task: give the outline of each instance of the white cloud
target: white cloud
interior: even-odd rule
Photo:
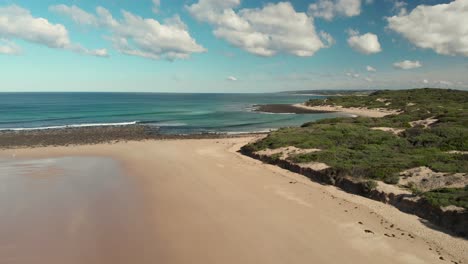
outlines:
[[[69,49],[75,52],[84,54],[89,55],[100,57],[109,57],[107,49],[102,49],[90,50],[81,46],[82,45],[76,44],[74,44],[70,46]]]
[[[329,33],[322,31],[320,31],[319,34],[320,38],[322,39],[325,44],[324,48],[325,47],[328,47],[326,48],[333,46],[335,44],[335,40]]]
[[[49,6],[49,11],[56,13],[61,15],[70,17],[75,23],[82,25],[97,25],[98,21],[96,17],[94,15],[90,14],[76,6],[75,5],[69,6],[62,4],[59,5]]]
[[[350,72],[346,72],[345,75],[349,77],[356,78],[356,79],[360,77],[360,74]]]
[[[449,86],[453,86],[454,84],[454,83],[450,81],[440,80],[436,82],[439,84],[439,85],[448,87]]]
[[[405,60],[406,61],[397,62],[393,64],[393,67],[400,69],[406,70],[418,68],[422,67],[422,65],[419,61],[415,61]]]
[[[417,47],[434,50],[436,53],[446,55],[457,55],[468,56],[468,0],[456,0],[447,4],[440,4],[432,6],[426,5],[419,5],[408,14],[402,14],[388,18],[389,28],[401,34]]]
[[[21,49],[19,46],[12,42],[8,40],[4,39],[0,39],[0,54],[11,55],[17,55],[21,54]]]
[[[228,76],[226,79],[226,80],[231,81],[237,81],[238,79],[236,77],[232,76]]]
[[[309,5],[309,11],[308,11],[311,15],[315,17],[319,17],[324,19],[330,21],[336,16],[340,16],[351,17],[360,15],[361,11],[361,0],[318,0],[317,2]],[[367,0],[366,3],[372,3]]]
[[[0,37],[4,38],[8,40],[13,39],[21,39],[30,42],[44,45],[50,48],[56,48],[69,50],[80,53],[99,56],[102,55],[104,50],[95,51],[87,49],[78,44],[72,43],[69,38],[67,29],[62,24],[52,24],[46,19],[33,17],[29,10],[23,8],[15,5],[11,5],[4,7],[0,7]],[[107,56],[107,52],[105,52],[105,56]]]
[[[366,70],[369,72],[376,72],[377,70],[373,67],[368,65],[367,67],[366,65]]]
[[[108,39],[112,42],[115,49],[120,52],[127,55],[138,56],[151,59],[167,59],[171,60],[188,58],[191,54],[205,52],[206,50],[193,39],[188,31],[186,24],[177,15],[171,18],[167,19],[162,23],[154,19],[148,18],[146,19],[126,11],[122,11],[123,18],[120,20],[115,19],[107,9],[100,7],[96,7],[96,14],[91,14],[76,7],[71,9],[74,13],[63,13],[69,16],[77,23],[89,20],[73,19],[77,13],[85,17],[92,17],[91,21],[96,21],[96,23],[83,23],[85,24],[98,26],[109,30],[113,33]],[[56,8],[51,9],[56,11]]]
[[[421,81],[425,84],[428,84],[430,82],[426,79],[424,79]]]
[[[364,80],[368,82],[373,82],[373,79],[372,79],[368,77],[364,78]]]
[[[361,35],[359,35],[357,31],[350,30],[349,32],[350,36],[347,41],[350,47],[359,52],[367,55],[372,54],[378,53],[382,51],[381,46],[378,39],[378,36],[372,33],[368,33]]]
[[[333,42],[331,36],[325,33],[321,33],[322,38],[328,43],[324,44],[316,32],[312,17],[304,13],[296,12],[293,7],[289,2],[282,2],[275,4],[269,3],[262,8],[248,9],[242,9],[236,12],[233,8],[237,7],[240,3],[240,0],[228,0],[224,1],[210,0],[199,0],[198,2],[186,7],[190,14],[197,20],[210,23],[214,28],[213,34],[217,37],[223,39],[235,46],[257,55],[262,56],[272,56],[278,53],[287,53],[298,56],[311,56],[320,49],[326,47]]]
[[[406,15],[407,13],[407,8],[406,10],[407,4],[407,3],[403,1],[397,0],[392,0],[394,1],[393,5],[394,4],[392,11],[396,13],[400,16]]]
[[[71,44],[70,42],[66,28],[60,24],[52,24],[47,20],[43,18],[34,18],[29,11],[21,7],[14,5],[4,7],[0,7],[0,36],[7,38],[16,38],[45,45],[51,48],[64,48]]]
[[[153,6],[152,11],[157,14],[158,12],[159,14],[160,6],[160,0],[152,0],[153,4]]]
[[[124,19],[111,28],[114,34],[111,38],[115,48],[124,54],[140,56],[153,59],[167,58],[171,60],[188,58],[190,54],[203,52],[206,50],[196,42],[190,35],[185,24],[177,16],[171,20],[167,20],[163,25],[153,19],[144,19],[131,13],[126,11],[122,11]]]

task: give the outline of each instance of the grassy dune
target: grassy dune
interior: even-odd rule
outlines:
[[[436,172],[453,173],[468,173],[468,155],[464,152],[468,151],[468,92],[455,90],[429,89],[414,89],[395,91],[379,91],[367,96],[345,96],[309,101],[305,104],[312,106],[327,105],[350,107],[381,108],[399,110],[401,114],[377,118],[368,118],[364,117],[327,119],[305,124],[301,127],[284,128],[272,133],[261,141],[245,146],[253,151],[291,146],[305,149],[316,148],[323,151],[295,155],[291,155],[288,159],[296,163],[313,162],[323,162],[332,167],[338,175],[349,176],[395,184],[399,182],[401,172],[407,169],[425,166]],[[468,208],[468,197],[466,188],[456,188],[454,189],[433,190],[424,194],[433,203],[443,205],[452,204]],[[373,129],[378,127],[393,128],[402,131],[398,134]]]

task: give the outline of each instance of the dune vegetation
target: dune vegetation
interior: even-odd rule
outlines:
[[[367,96],[343,96],[311,100],[305,103],[310,106],[329,105],[333,106],[390,109],[399,111],[399,114],[376,118],[361,117],[351,118],[347,117],[327,119],[304,124],[300,127],[283,128],[269,134],[266,138],[246,146],[249,151],[257,151],[292,146],[304,149],[321,149],[321,151],[291,155],[287,159],[295,163],[320,162],[331,166],[337,175],[354,177],[369,180],[377,180],[392,184],[398,184],[401,176],[401,172],[408,169],[425,166],[436,172],[451,173],[462,173],[466,178],[468,171],[468,91],[431,89],[419,89],[375,92]],[[448,188],[428,192],[423,195],[434,204],[447,205],[452,204],[468,208],[468,197],[466,188]]]

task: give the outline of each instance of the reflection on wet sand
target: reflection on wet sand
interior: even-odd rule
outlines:
[[[126,177],[119,168],[119,164],[112,159],[89,157],[67,157],[69,158],[30,160],[0,160],[0,263],[40,264],[117,263],[149,263],[156,253],[146,249],[151,243],[148,238],[153,237],[148,229],[149,214],[144,211],[141,195],[131,177]]]

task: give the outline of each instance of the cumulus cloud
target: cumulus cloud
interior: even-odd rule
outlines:
[[[225,40],[235,46],[257,55],[262,56],[272,56],[278,53],[286,53],[302,57],[307,56],[311,56],[320,49],[332,44],[334,41],[329,34],[325,33],[320,34],[326,43],[324,44],[315,29],[313,18],[304,13],[296,12],[290,2],[270,3],[261,8],[234,10],[240,4],[240,0],[227,0],[223,1],[213,0],[199,0],[197,3],[187,6],[187,10],[196,20],[206,22],[210,24],[214,27],[213,34],[217,37]]]
[[[368,82],[373,82],[373,79],[372,79],[368,77],[364,78],[364,80]]]
[[[11,5],[4,7],[0,7],[0,37],[4,38],[8,40],[15,39],[21,39],[30,42],[44,45],[50,48],[54,48],[70,50],[76,52],[86,54],[100,56],[104,53],[106,57],[108,52],[103,52],[104,50],[95,51],[87,49],[78,44],[72,43],[69,38],[67,29],[62,24],[52,24],[46,19],[33,17],[29,10],[23,8],[16,5]]]
[[[389,28],[401,34],[413,44],[418,47],[426,49],[433,49],[437,54],[450,55],[457,55],[468,56],[468,0],[456,0],[447,4],[429,5],[419,5],[408,14],[402,14],[387,18]]]
[[[355,50],[361,53],[369,55],[369,54],[373,54],[378,53],[382,51],[381,46],[378,39],[378,36],[372,33],[368,33],[361,35],[356,31],[350,30],[349,32],[350,36],[347,41],[350,47]]]
[[[60,24],[53,24],[43,18],[36,18],[31,15],[29,11],[21,7],[14,5],[0,8],[0,35],[6,38],[16,38],[45,45],[51,48],[64,48],[68,46],[70,42],[66,28]]]
[[[186,24],[177,15],[167,19],[162,23],[154,19],[147,18],[143,18],[127,11],[122,11],[123,18],[120,20],[115,19],[107,9],[100,7],[96,7],[96,14],[89,13],[77,7],[70,7],[66,8],[62,6],[61,8],[51,7],[52,11],[63,10],[70,10],[70,12],[60,12],[70,17],[77,23],[98,26],[109,30],[112,34],[108,38],[112,43],[115,49],[120,52],[127,55],[136,56],[152,59],[167,59],[171,60],[188,58],[191,54],[196,53],[205,52],[205,48],[200,45],[193,39],[188,31]],[[91,19],[76,19],[79,15]],[[88,21],[95,21],[95,23],[88,23]],[[154,1],[155,4],[160,1]]]
[[[361,11],[361,0],[318,0],[317,2],[309,5],[309,14],[315,17],[319,17],[324,19],[330,21],[336,16],[340,16],[351,17],[360,15]]]
[[[226,80],[231,81],[237,81],[238,79],[236,77],[232,76],[228,76],[226,79]]]
[[[366,65],[366,70],[369,72],[376,72],[377,70],[373,67],[368,65],[367,67]]]
[[[422,65],[419,61],[415,61],[405,60],[406,61],[397,62],[393,64],[393,66],[394,68],[406,70],[418,68],[422,67]]]
[[[49,11],[56,13],[61,15],[70,17],[75,23],[82,25],[95,25],[99,24],[97,19],[94,15],[90,14],[89,13],[74,5],[70,6],[68,6],[63,4],[59,4],[61,5],[57,5],[51,6],[49,7]]]
[[[4,39],[0,39],[0,54],[11,55],[18,55],[21,53],[21,49],[19,46],[12,42],[8,40]]]

